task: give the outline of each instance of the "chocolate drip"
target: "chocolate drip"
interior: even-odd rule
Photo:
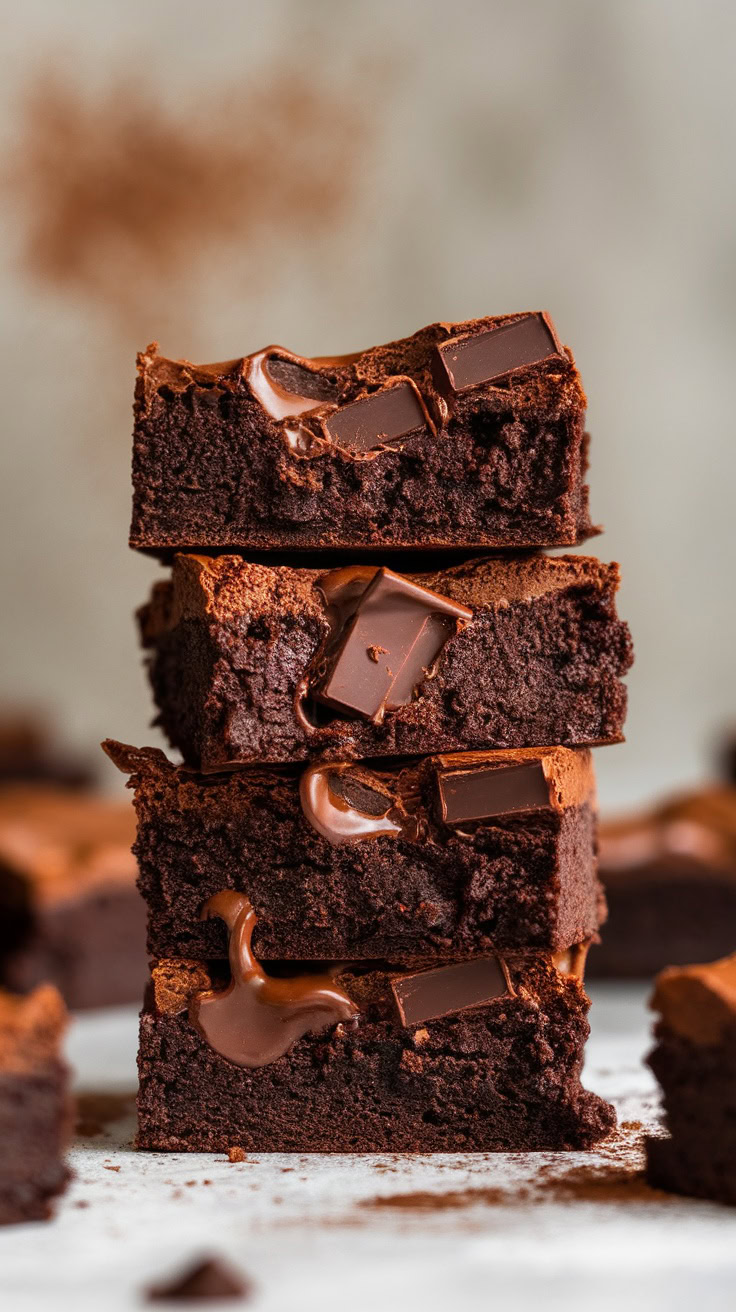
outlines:
[[[334,571],[319,580],[318,587],[325,600],[331,632],[297,693],[298,704],[309,693],[321,704],[344,715],[360,717],[380,724],[386,712],[411,702],[421,681],[431,676],[435,664],[445,644],[472,615],[472,610],[418,585],[388,569],[357,566]]]
[[[355,1020],[358,1014],[358,1007],[328,974],[275,978],[267,975],[251,953],[251,940],[257,918],[247,897],[231,890],[225,890],[210,898],[201,910],[202,919],[221,916],[230,930],[229,953],[231,980],[225,990],[200,993],[190,1001],[189,1018],[211,1047],[223,1057],[241,1067],[256,1068],[270,1064],[286,1053],[295,1041],[310,1032],[316,1032],[342,1021]]]
[[[581,985],[584,980],[584,973],[591,941],[589,940],[575,945],[570,948],[556,953],[553,957],[553,964],[560,973],[576,978]]]

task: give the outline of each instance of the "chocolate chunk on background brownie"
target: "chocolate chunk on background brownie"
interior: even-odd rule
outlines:
[[[223,981],[210,977],[203,963],[176,961],[158,963],[141,1021],[138,1147],[166,1151],[225,1151],[234,1142],[249,1152],[286,1151],[340,1152],[541,1150],[591,1147],[615,1126],[613,1109],[580,1085],[588,1001],[577,978],[559,972],[548,955],[504,954],[490,978],[478,988],[476,961],[472,985],[450,965],[444,983],[431,967],[426,982],[385,967],[343,966],[334,976],[334,987],[353,1002],[357,1016],[302,1035],[279,1058],[257,1066],[240,1065],[214,1049],[190,1017],[193,1000],[202,995],[216,998]],[[422,1021],[403,1023],[396,994],[410,983]],[[216,1036],[230,1052],[237,1052],[237,1036],[230,1027]]]
[[[51,1213],[51,1200],[65,1188],[69,1175],[64,1160],[64,1153],[71,1133],[72,1107],[68,1092],[68,1072],[61,1056],[61,1044],[66,1024],[66,1012],[58,990],[45,984],[24,999],[0,991],[0,1224],[46,1219]]]
[[[224,363],[200,366],[161,357],[155,343],[139,356],[135,406],[131,546],[162,554],[178,549],[276,550],[507,547],[574,545],[591,534],[586,475],[585,396],[571,352],[561,345],[548,316],[532,313],[429,326],[408,338],[350,356],[309,360],[276,346]]]
[[[631,635],[614,610],[619,568],[588,557],[490,558],[407,579],[367,566],[328,572],[249,563],[235,556],[205,557],[177,556],[171,581],[158,583],[139,615],[142,643],[150,652],[149,671],[161,726],[190,764],[215,771],[253,762],[287,762],[319,757],[342,759],[558,743],[573,746],[621,740],[627,697],[621,679],[632,662]],[[376,585],[385,581],[391,574],[389,597],[376,601]]]
[[[660,1015],[655,1028],[656,1046],[647,1060],[662,1088],[667,1137],[647,1140],[647,1171],[650,1182],[660,1188],[736,1205],[736,954],[712,963],[667,969],[657,980],[651,1007]]]
[[[21,786],[0,791],[0,983],[22,993],[46,979],[57,985],[71,1008],[95,1007],[139,1000],[147,975],[145,944],[145,909],[136,887],[137,865],[131,849],[135,836],[135,817],[130,803],[52,789]]]
[[[589,751],[558,748],[455,755],[370,768],[360,765],[314,766],[302,771],[251,768],[219,776],[202,776],[171,764],[160,751],[108,744],[109,754],[131,777],[138,817],[137,855],[140,868],[140,888],[149,908],[148,946],[151,956],[224,957],[227,941],[221,923],[199,919],[204,901],[224,888],[247,893],[259,917],[256,951],[271,958],[412,960],[418,956],[449,957],[486,951],[490,945],[565,948],[594,936],[606,912],[595,860],[595,780]]]
[[[667,965],[683,965],[692,961],[713,959],[731,951],[736,944],[736,788],[710,786],[679,796],[638,815],[602,823],[600,834],[600,869],[609,907],[609,917],[601,943],[590,953],[589,974],[599,976],[650,977]]]

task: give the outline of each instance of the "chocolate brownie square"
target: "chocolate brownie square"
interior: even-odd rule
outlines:
[[[457,324],[434,324],[408,338],[350,356],[309,360],[276,346],[228,362],[202,366],[161,357],[155,343],[139,356],[135,408],[131,545],[161,554],[177,550],[311,551],[317,549],[517,548],[575,544],[591,534],[586,488],[585,396],[571,352],[561,344],[547,314],[530,313],[490,317]]]
[[[152,957],[216,958],[226,955],[227,939],[221,922],[200,919],[206,899],[226,888],[247,894],[257,913],[256,949],[262,956],[286,959],[386,959],[398,962],[487,952],[490,946],[562,949],[594,937],[606,911],[595,860],[595,780],[589,751],[557,748],[440,756],[407,763],[319,765],[302,769],[251,768],[219,776],[203,776],[171,764],[160,751],[106,744],[109,754],[131,778],[138,818],[137,852],[141,890],[149,908],[148,947]]]
[[[131,848],[135,835],[135,816],[129,803],[47,788],[19,786],[0,791],[0,980],[7,988],[23,993],[46,979],[57,985],[71,1008],[95,1007],[139,1000],[147,975],[145,944],[145,908],[136,888],[137,867]]]
[[[158,584],[139,618],[160,725],[190,765],[212,772],[251,763],[286,762],[325,757],[335,760],[556,744],[571,746],[620,741],[627,701],[622,678],[633,660],[629,631],[614,610],[619,568],[588,557],[487,558],[431,573],[406,577],[371,565],[328,571],[253,564],[234,556],[177,556],[171,581]]]
[[[579,1084],[589,1005],[577,974],[559,971],[549,953],[504,954],[410,972],[361,964],[345,965],[320,974],[290,974],[277,962],[265,968],[251,956],[248,900],[231,893],[212,910],[230,921],[232,975],[226,984],[201,963],[177,960],[158,963],[141,1020],[138,1147],[158,1151],[225,1151],[235,1143],[248,1152],[420,1152],[588,1149],[615,1126],[614,1109]]]
[[[647,1140],[647,1171],[650,1182],[661,1189],[736,1205],[736,954],[709,964],[666,969],[658,978],[651,1006],[660,1015],[655,1028],[656,1045],[648,1061],[662,1088],[667,1137]]]
[[[46,1219],[51,1213],[51,1200],[65,1188],[69,1174],[63,1159],[71,1129],[72,1115],[68,1087],[68,1072],[61,1055],[61,1044],[66,1024],[66,1013],[60,994],[51,986],[45,984],[25,999],[0,992],[0,1225]]]
[[[590,954],[589,973],[597,976],[651,977],[667,965],[683,965],[691,961],[714,959],[731,951],[736,943],[736,789],[723,786],[710,786],[678,796],[642,814],[601,824],[600,868],[609,906],[609,918],[601,943]]]

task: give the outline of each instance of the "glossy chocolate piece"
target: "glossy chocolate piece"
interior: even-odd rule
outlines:
[[[228,925],[231,980],[225,990],[201,992],[191,1000],[189,1018],[213,1049],[228,1060],[241,1067],[258,1068],[279,1060],[299,1038],[343,1021],[352,1020],[359,1014],[356,1005],[329,975],[301,975],[288,978],[274,978],[267,975],[251,953],[251,940],[256,918],[248,897],[227,889],[209,899],[202,910],[203,919],[219,915]]]
[[[349,591],[352,598],[356,579],[360,579],[363,589],[349,615],[342,617],[342,624],[332,638],[336,651],[326,653],[326,672],[312,684],[313,695],[320,703],[340,712],[380,724],[386,711],[408,704],[414,697],[417,686],[426,678],[448,639],[456,632],[460,623],[468,623],[472,618],[472,611],[386,568],[377,569],[366,587],[364,582],[367,571],[359,567],[358,571],[339,570],[319,582],[329,604],[340,608],[339,588]]]
[[[503,379],[518,370],[557,359],[566,364],[566,357],[557,337],[550,319],[545,313],[532,313],[524,316],[509,324],[502,324],[483,333],[454,338],[438,346],[435,374],[438,385],[452,393],[458,393]]]
[[[392,979],[391,984],[402,1025],[407,1027],[476,1007],[482,1006],[510,994],[509,980],[500,960],[494,956],[475,959],[416,973],[403,974]]]
[[[339,446],[355,452],[363,452],[396,442],[428,427],[427,415],[419,392],[414,383],[407,379],[399,381],[341,407],[324,419],[324,429],[332,440]]]
[[[442,820],[449,825],[480,820],[525,811],[531,811],[550,808],[549,786],[541,762],[534,762],[529,764],[467,769],[439,769],[437,777],[438,790]]]

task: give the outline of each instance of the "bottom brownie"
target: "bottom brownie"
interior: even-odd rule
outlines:
[[[64,1189],[69,1175],[63,1157],[71,1124],[71,1113],[67,1087],[67,1069],[60,1057],[60,1043],[66,1021],[64,1005],[57,991],[50,986],[43,986],[24,1000],[0,993],[0,1224],[46,1219],[50,1215],[50,1200]]]
[[[342,1009],[329,1020],[312,1012],[313,1032],[306,1033],[308,1019],[290,1045],[262,1059],[250,1049],[238,1064],[219,1053],[237,1053],[237,1018],[240,1005],[252,1006],[230,983],[223,988],[203,964],[176,960],[158,963],[141,1020],[138,1147],[153,1150],[223,1151],[236,1145],[250,1152],[419,1152],[577,1149],[590,1147],[614,1128],[614,1109],[579,1084],[586,1036],[588,1000],[576,975],[558,970],[550,953],[508,954],[413,972],[350,966],[317,980],[296,1019],[319,994],[338,998]],[[302,977],[285,977],[284,968],[273,962],[259,980],[277,996],[305,997]],[[285,1023],[294,1024],[294,1002],[289,1016],[281,1002]],[[222,1013],[225,1019],[219,1029],[208,1017]]]
[[[658,1043],[647,1060],[663,1090],[663,1102],[668,1138],[647,1141],[647,1172],[650,1183],[663,1189],[736,1205],[736,954],[713,964],[666,970],[658,979],[652,1005],[661,1014],[654,1033]]]

